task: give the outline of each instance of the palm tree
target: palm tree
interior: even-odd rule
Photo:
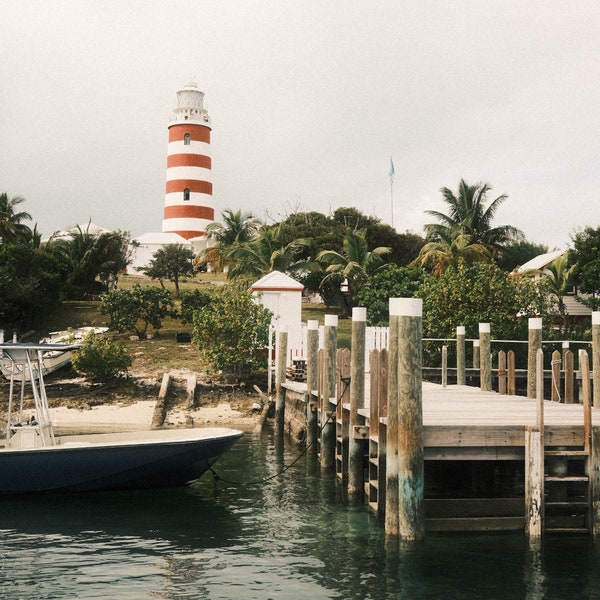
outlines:
[[[229,264],[228,279],[248,279],[260,277],[270,272],[277,270],[283,272],[288,272],[305,268],[309,268],[310,264],[299,260],[302,251],[311,244],[311,239],[297,239],[284,246],[283,239],[283,228],[281,223],[277,228],[263,227],[262,231],[245,243],[235,244],[223,250],[224,260]]]
[[[566,310],[566,306],[563,299],[571,283],[571,277],[575,270],[575,265],[568,266],[569,258],[569,253],[565,252],[551,263],[542,271],[543,283],[553,299],[555,299],[559,315],[561,332],[564,332],[567,319]],[[538,270],[533,272],[537,274]]]
[[[31,220],[31,215],[25,211],[15,212],[15,207],[25,201],[24,198],[17,196],[9,198],[7,192],[0,194],[0,241],[6,244],[18,242],[24,236],[26,237],[30,230],[28,226],[22,223],[22,221]]]
[[[489,250],[485,245],[477,243],[473,244],[470,237],[466,234],[453,235],[452,230],[440,232],[437,240],[428,242],[423,246],[419,254],[412,264],[422,267],[430,266],[433,277],[437,277],[445,272],[448,267],[457,267],[461,260],[469,266],[477,262],[487,262],[491,259]]]
[[[262,224],[260,220],[247,213],[240,210],[234,211],[230,209],[226,209],[220,214],[224,223],[214,222],[209,224],[206,229],[206,237],[210,240],[214,240],[217,247],[208,247],[200,256],[201,262],[210,262],[222,268],[224,250],[230,247],[248,242],[258,233]]]
[[[332,250],[323,250],[316,257],[317,262],[325,266],[326,273],[321,282],[322,287],[332,284],[338,287],[344,282],[347,286],[347,293],[342,294],[345,307],[345,312],[349,312],[348,297],[353,298],[368,280],[369,276],[385,263],[382,257],[391,252],[391,247],[378,247],[369,252],[366,240],[366,230],[355,232],[348,228],[343,242],[343,249],[342,253]]]
[[[525,237],[520,230],[510,225],[492,227],[492,221],[498,209],[507,198],[506,194],[501,195],[491,201],[487,207],[487,195],[492,189],[487,183],[483,184],[469,185],[461,178],[456,196],[449,188],[444,187],[440,190],[449,209],[448,215],[437,211],[426,211],[426,213],[438,219],[439,223],[427,224],[425,228],[427,240],[431,242],[441,241],[446,243],[460,236],[469,236],[460,242],[463,246],[467,238],[470,244],[479,244],[484,246],[492,256],[501,254],[504,243],[521,240]]]

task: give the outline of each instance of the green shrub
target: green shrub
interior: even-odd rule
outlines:
[[[114,342],[109,338],[97,335],[92,332],[87,335],[81,348],[73,353],[72,363],[76,371],[93,381],[107,381],[117,377],[126,372],[131,365],[131,358],[123,346]]]

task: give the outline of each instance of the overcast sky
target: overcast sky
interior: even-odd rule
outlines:
[[[329,212],[341,206],[353,206],[390,224],[392,196],[396,230],[421,233],[428,209],[445,211],[439,190],[443,186],[456,190],[459,180],[490,183],[493,195],[509,195],[494,223],[521,227],[529,240],[555,248],[567,244],[574,229],[600,225],[598,198],[600,187],[600,2],[500,1],[305,0],[139,0],[1,0],[0,5],[0,133],[0,191],[27,199],[24,206],[44,234],[90,220],[109,228],[130,231],[133,236],[161,229],[165,182],[168,120],[179,88],[193,80],[204,93],[212,123],[213,193],[217,209],[243,209],[265,219],[280,220],[295,210]],[[388,176],[391,156],[396,173],[392,190]]]

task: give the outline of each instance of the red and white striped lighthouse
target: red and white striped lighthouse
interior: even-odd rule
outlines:
[[[177,92],[177,107],[173,109],[169,130],[165,203],[162,228],[162,232],[174,232],[187,239],[203,235],[208,224],[214,221],[214,208],[212,196],[210,141],[211,127],[208,112],[203,106],[204,93],[197,89],[196,83],[190,83]]]

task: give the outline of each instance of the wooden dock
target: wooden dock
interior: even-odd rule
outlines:
[[[393,362],[393,351],[372,351],[370,369],[362,369],[365,386],[357,386],[364,396],[357,400],[349,391],[352,387],[350,351],[338,350],[335,360],[308,356],[308,371],[313,360],[321,369],[315,390],[300,382],[284,382],[287,424],[294,422],[297,430],[304,426],[312,451],[319,453],[322,469],[332,464],[341,484],[348,487],[349,498],[355,497],[353,480],[359,479],[363,488],[362,500],[380,516],[390,534],[415,540],[423,536],[422,531],[482,531],[521,530],[534,537],[551,532],[600,534],[600,413],[591,407],[590,373],[583,368],[583,403],[567,404],[543,399],[543,370],[538,369],[538,398],[502,394],[464,385],[444,386],[416,379],[415,389],[409,389],[413,381],[400,378],[398,392],[389,388],[397,383],[388,376],[388,361]],[[335,422],[335,447],[324,446],[324,437],[310,433],[306,424],[316,421],[321,430]],[[330,382],[332,376],[337,384],[324,395],[322,381]],[[390,424],[389,412],[400,417]],[[400,396],[400,404],[394,404],[394,394]],[[353,360],[362,355],[360,350],[352,354]],[[321,371],[325,368],[331,371],[326,377]],[[358,372],[353,364],[353,378]]]

